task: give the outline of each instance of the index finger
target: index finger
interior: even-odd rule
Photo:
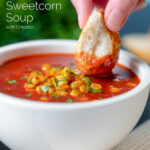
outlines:
[[[83,28],[85,25],[88,19],[88,18],[90,15],[93,9],[94,5],[92,0],[71,0],[74,6],[75,7],[78,14],[78,19],[80,28]]]

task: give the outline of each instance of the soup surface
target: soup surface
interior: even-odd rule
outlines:
[[[101,100],[105,98],[112,97],[126,92],[131,90],[137,86],[140,82],[138,76],[129,69],[122,65],[118,64],[116,66],[113,70],[112,76],[106,77],[86,77],[81,74],[75,70],[75,64],[74,55],[70,54],[61,54],[55,53],[57,54],[49,54],[35,55],[18,58],[6,62],[0,66],[0,92],[13,96],[27,99],[36,101],[53,102],[83,102],[90,101]],[[62,87],[59,87],[59,81],[57,86],[57,79],[56,82],[56,86],[52,85],[45,84],[50,77],[45,78],[45,74],[41,68],[43,66],[48,66],[48,63],[51,68],[56,70],[59,72],[66,69],[68,72],[66,73],[71,73],[69,82],[65,77],[61,82],[67,81],[67,86],[65,85],[66,88],[62,91]],[[36,74],[44,76],[44,80],[40,82],[32,82],[32,74]],[[83,84],[76,86],[74,82],[78,81],[80,80]],[[77,76],[73,71],[77,72]],[[28,86],[33,86],[29,89]],[[37,92],[40,90],[42,92]]]

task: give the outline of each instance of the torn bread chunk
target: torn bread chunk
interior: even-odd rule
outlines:
[[[118,59],[118,58],[120,47],[121,42],[119,34],[117,32],[113,32],[108,29],[107,28],[104,22],[104,15],[103,11],[94,9],[92,13],[88,20],[88,21],[81,34],[79,40],[77,44],[75,57],[77,65],[77,68],[83,73],[87,75],[106,75],[111,72],[112,69],[115,65]]]

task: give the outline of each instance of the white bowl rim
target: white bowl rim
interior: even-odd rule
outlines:
[[[126,100],[127,99],[135,95],[150,85],[150,81],[148,77],[149,73],[150,75],[150,70],[148,65],[146,63],[136,56],[130,53],[131,52],[123,51],[121,48],[122,53],[125,53],[125,55],[129,55],[129,56],[134,58],[142,63],[143,67],[145,67],[146,75],[145,73],[146,78],[143,79],[145,80],[138,85],[138,86],[131,90],[122,94],[112,97],[104,99],[105,100],[95,101],[84,102],[74,103],[54,103],[46,102],[34,101],[22,98],[12,96],[2,93],[0,93],[0,97],[3,99],[0,98],[0,103],[8,104],[11,105],[22,106],[26,108],[43,109],[81,109],[95,107],[103,107],[103,106],[115,104]],[[46,39],[42,40],[33,40],[29,41],[21,42],[16,43],[1,47],[0,48],[0,53],[4,52],[11,49],[12,50],[14,50],[16,48],[22,48],[28,46],[40,45],[52,42],[64,42],[72,44],[74,44],[78,41],[77,40],[73,40],[67,39],[63,40],[59,39]]]

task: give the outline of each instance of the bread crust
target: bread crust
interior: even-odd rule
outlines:
[[[84,43],[81,43],[83,38],[87,38],[86,35],[86,34],[88,31],[84,28],[80,36],[78,44],[77,44],[75,56],[77,67],[81,72],[87,75],[105,75],[111,72],[112,69],[115,65],[118,60],[120,47],[121,42],[119,33],[117,32],[113,32],[109,30],[106,26],[104,22],[104,15],[103,11],[99,10],[99,12],[101,15],[101,20],[103,25],[103,29],[106,33],[106,34],[109,38],[111,43],[106,42],[108,43],[105,44],[110,44],[111,46],[111,50],[110,48],[109,53],[101,57],[97,56],[95,51],[93,47],[92,52],[93,53],[84,50],[84,49],[85,48],[81,49],[82,46],[80,45]],[[95,40],[95,44],[101,44],[96,41]],[[95,28],[93,25],[92,28]],[[98,32],[100,32],[99,30]],[[101,36],[100,34],[99,36]]]

